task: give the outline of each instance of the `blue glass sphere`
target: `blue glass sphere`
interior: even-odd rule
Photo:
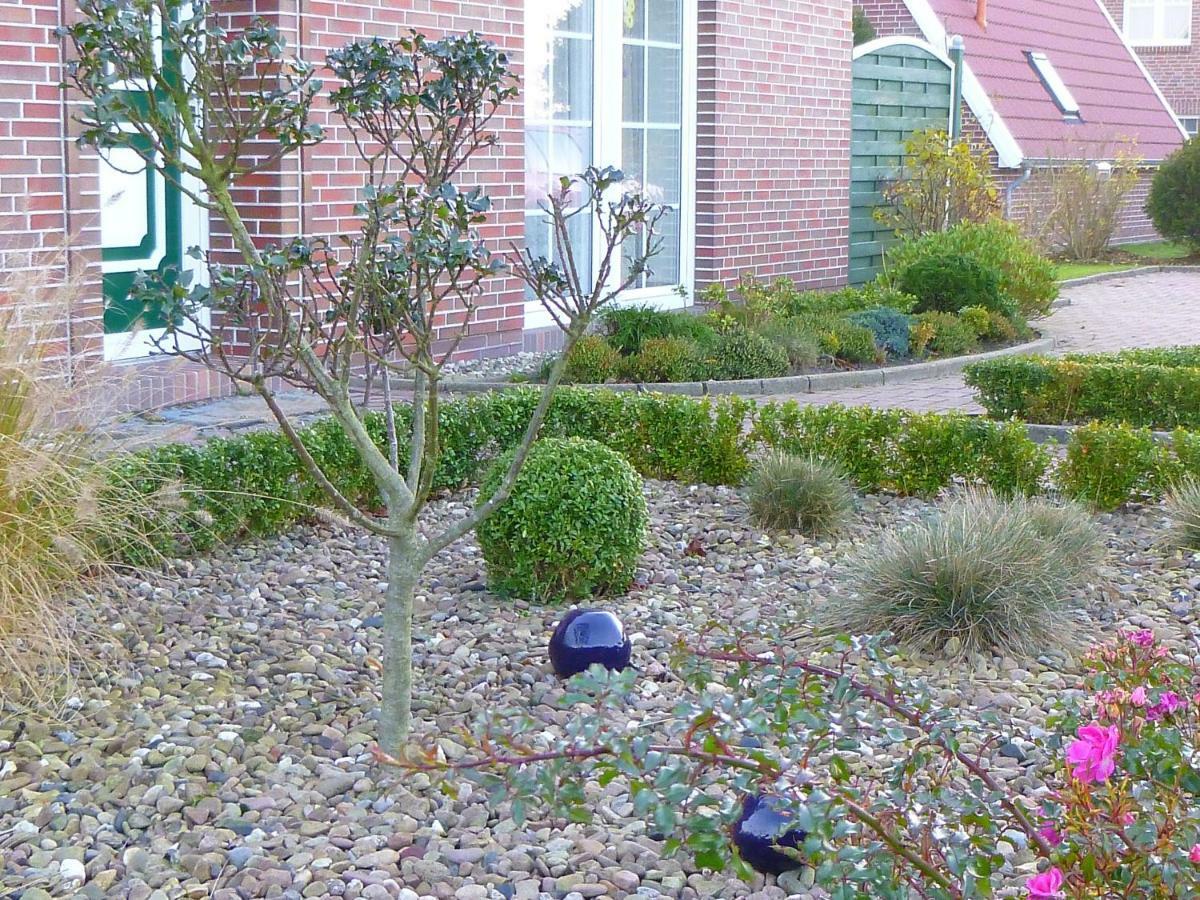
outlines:
[[[733,843],[743,861],[760,873],[778,875],[788,871],[802,868],[802,864],[775,847],[801,848],[807,832],[798,828],[786,828],[790,818],[777,798],[748,795],[743,800],[742,813],[734,825],[732,832]]]
[[[613,671],[628,667],[631,657],[631,644],[619,619],[611,613],[603,610],[575,609],[565,615],[550,639],[549,654],[555,673],[565,678],[586,670],[592,663],[598,663]]]

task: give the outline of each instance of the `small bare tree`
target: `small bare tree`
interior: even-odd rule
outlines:
[[[1063,157],[1049,159],[1036,173],[1030,187],[1024,224],[1027,232],[1051,254],[1067,260],[1086,261],[1100,259],[1107,253],[1120,225],[1121,216],[1131,193],[1140,181],[1142,160],[1137,155],[1135,145],[1130,141],[1114,150],[1106,145],[1068,147]]]
[[[410,734],[412,686],[412,605],[416,581],[433,556],[471,531],[507,498],[552,401],[567,352],[558,358],[503,482],[491,499],[440,533],[423,535],[418,526],[441,455],[438,408],[443,369],[467,334],[487,282],[507,265],[487,248],[477,229],[487,220],[491,202],[481,188],[458,189],[469,162],[496,142],[488,126],[499,109],[518,95],[516,81],[501,50],[474,34],[431,40],[415,32],[397,40],[361,40],[329,54],[326,64],[338,83],[328,96],[332,115],[354,142],[365,174],[357,233],[331,237],[297,236],[283,247],[263,248],[252,237],[233,196],[238,181],[324,139],[324,130],[310,120],[321,86],[310,63],[289,56],[275,27],[260,21],[235,34],[217,28],[206,0],[82,0],[82,21],[66,30],[78,55],[67,79],[88,101],[81,119],[85,144],[129,148],[225,223],[240,257],[238,265],[210,266],[210,286],[171,284],[149,276],[141,284],[145,296],[166,306],[171,325],[162,349],[211,367],[262,396],[304,465],[342,516],[388,542],[380,744],[397,751]],[[554,261],[513,249],[507,261],[564,332],[568,352],[597,312],[641,276],[657,247],[654,228],[665,209],[626,189],[620,170],[590,168],[576,177],[562,178],[544,206],[553,232]],[[312,390],[324,400],[356,449],[378,490],[385,513],[380,518],[354,507],[310,454],[270,386],[278,380]],[[386,403],[386,443],[378,446],[365,425],[366,399],[354,387],[365,370],[376,374]],[[591,272],[581,266],[568,234],[576,216],[591,216],[602,246]],[[397,377],[414,387],[413,412],[402,429],[390,403]],[[250,348],[232,346],[225,336],[229,328],[251,335]]]

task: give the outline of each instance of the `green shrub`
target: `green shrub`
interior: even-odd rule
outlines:
[[[876,36],[876,31],[863,9],[856,5],[852,11],[852,23],[853,41],[855,46],[872,41]]]
[[[849,286],[831,292],[823,291],[796,291],[781,299],[779,304],[780,312],[786,316],[800,317],[838,313],[856,312],[879,307],[888,307],[904,313],[911,312],[918,300],[882,280],[878,279],[860,286]]]
[[[992,312],[982,307],[965,307],[958,314],[963,323],[968,326],[978,339],[986,339],[991,328],[991,318]]]
[[[914,342],[920,349],[942,357],[952,357],[969,353],[977,348],[978,338],[973,328],[959,316],[952,313],[942,312],[925,312],[916,317],[916,324],[911,333],[918,335],[918,340]]]
[[[882,354],[875,342],[875,335],[869,327],[852,322],[848,319],[832,315],[826,315],[798,320],[804,328],[808,329],[815,337],[822,353],[853,364],[868,364],[882,362]]]
[[[748,501],[752,517],[757,524],[768,529],[795,529],[809,535],[823,535],[833,533],[843,526],[853,512],[853,493],[845,477],[836,466],[814,457],[794,455],[779,451],[771,451],[756,463],[749,480]]]
[[[838,465],[861,491],[891,490],[903,494],[933,495],[958,480],[987,485],[1002,494],[1033,494],[1037,489],[1049,463],[1048,453],[1033,442],[1019,423],[997,423],[961,414],[912,413],[904,411],[841,406],[803,407],[793,402],[759,406],[751,431],[751,440],[766,447],[798,455],[811,454]]]
[[[911,320],[909,316],[894,309],[886,307],[877,307],[852,314],[847,318],[852,324],[866,327],[872,332],[875,345],[894,358],[906,358],[910,353],[910,342]]]
[[[966,383],[975,388],[981,403],[994,418],[1017,416],[1027,421],[1054,424],[1068,424],[1096,419],[1161,429],[1200,427],[1200,368],[1142,364],[1098,359],[1092,362],[1046,357],[1013,357],[970,364],[965,370]]]
[[[625,374],[631,381],[649,383],[669,382],[670,383],[703,380],[708,372],[700,349],[693,341],[681,337],[651,338],[643,341],[641,349],[637,354],[626,359],[624,368]]]
[[[610,307],[603,313],[600,320],[609,344],[622,355],[631,356],[639,353],[645,340],[675,338],[688,339],[702,345],[711,344],[715,337],[712,328],[701,318],[688,312],[661,310],[646,306],[631,306],[627,307]]]
[[[934,518],[898,532],[890,532],[857,559],[850,593],[835,595],[817,615],[820,625],[855,634],[890,632],[903,643],[922,651],[958,653],[975,652],[1034,655],[1062,643],[1073,635],[1069,593],[1102,558],[1102,545],[1094,525],[1078,507],[1054,507],[1041,500],[999,499],[985,492],[970,492],[944,505]]]
[[[711,364],[712,378],[719,380],[731,380],[769,378],[786,375],[789,369],[788,357],[783,349],[773,344],[758,334],[740,326],[733,326],[719,335],[712,355]]]
[[[1167,239],[1186,244],[1200,252],[1200,138],[1193,137],[1159,166],[1154,176],[1146,204],[1146,210],[1160,235]]]
[[[489,587],[498,594],[542,601],[578,600],[628,591],[647,538],[648,518],[641,480],[629,463],[618,453],[597,442],[578,438],[560,439],[548,438],[535,442],[507,500],[476,531],[486,564]],[[480,504],[494,495],[512,458],[511,451],[498,459],[481,486]]]
[[[778,317],[757,328],[758,333],[766,340],[781,349],[787,357],[791,372],[799,372],[816,366],[821,356],[820,344],[815,335],[799,320],[792,318]]]
[[[1056,482],[1065,495],[1102,510],[1115,509],[1130,501],[1149,498],[1161,494],[1165,472],[1171,468],[1168,449],[1155,441],[1149,430],[1093,422],[1075,429],[1069,440],[1065,459],[1056,472]]]
[[[1192,345],[1170,347],[1152,348],[1133,348],[1110,353],[1070,354],[1063,358],[1073,361],[1084,363],[1097,363],[1122,362],[1143,365],[1152,365],[1169,367],[1200,368],[1200,346]]]
[[[923,258],[948,255],[967,255],[999,272],[999,288],[1002,295],[1013,300],[1021,317],[1032,318],[1047,315],[1059,291],[1053,263],[1039,252],[1035,244],[1023,235],[1016,224],[994,218],[982,223],[964,222],[946,231],[928,234],[916,240],[900,242],[889,249],[885,257],[887,282],[894,285],[909,266]]]
[[[932,312],[955,313],[966,307],[977,306],[1002,312],[1010,312],[1008,303],[999,290],[999,271],[993,267],[983,265],[971,256],[947,253],[927,256],[913,262],[898,276],[898,286],[905,292],[917,297],[916,313]]]
[[[562,378],[564,383],[594,384],[602,384],[619,377],[622,365],[621,354],[601,335],[584,335],[578,339],[569,352]]]
[[[1200,552],[1200,481],[1194,477],[1188,477],[1176,485],[1167,493],[1166,504],[1168,515],[1172,523],[1172,540],[1174,545],[1180,549],[1190,553]]]

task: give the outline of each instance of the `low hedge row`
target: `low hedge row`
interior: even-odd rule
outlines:
[[[996,359],[970,364],[963,370],[966,383],[974,388],[982,405],[994,419],[1016,417],[1026,421],[1050,424],[1070,424],[1098,420],[1166,430],[1179,427],[1200,428],[1200,368],[1188,365],[1190,347],[1166,352],[1142,351],[1139,356],[1068,358],[1029,357]]]
[[[168,444],[134,454],[114,469],[118,490],[136,490],[148,495],[181,492],[179,502],[163,504],[162,520],[144,523],[160,549],[169,552],[203,550],[238,537],[274,534],[309,516],[327,501],[283,435],[273,430],[212,440],[202,445]],[[710,483],[739,484],[749,467],[749,444],[743,426],[753,404],[737,396],[701,401],[683,396],[605,392],[563,388],[557,393],[541,433],[545,437],[586,437],[621,452],[642,475],[655,478]],[[434,482],[435,489],[457,489],[477,479],[488,461],[520,441],[541,393],[533,387],[450,400],[440,405],[439,422],[443,451]],[[366,509],[380,504],[372,480],[342,428],[331,418],[302,429],[302,441],[336,486],[353,503]],[[366,427],[381,448],[386,446],[385,417],[380,411],[366,415]],[[401,435],[407,430],[410,407],[396,407]]]
[[[816,455],[838,463],[862,491],[890,490],[903,494],[932,495],[956,481],[983,482],[1001,494],[1031,494],[1036,491],[1050,461],[1049,454],[1030,439],[1021,423],[998,423],[957,413],[941,414],[840,406],[803,407],[792,401],[779,405],[765,405],[759,409],[750,435],[756,443],[786,452]]]
[[[954,483],[983,483],[1003,494],[1033,494],[1048,483],[1099,508],[1114,508],[1129,500],[1160,496],[1171,483],[1200,472],[1200,434],[1178,430],[1169,444],[1157,443],[1149,430],[1093,423],[1076,431],[1068,445],[1065,461],[1050,473],[1051,455],[1029,438],[1021,422],[994,422],[964,415],[839,407],[802,407],[793,401],[759,406],[736,396],[698,400],[682,396],[565,388],[558,393],[543,430],[543,437],[589,437],[623,454],[642,475],[660,479],[719,484],[741,484],[756,450],[768,448],[823,457],[840,465],[863,492],[883,490],[929,496]],[[166,445],[134,454],[117,466],[115,489],[178,495],[178,503],[161,504],[157,520],[144,523],[159,549],[169,553],[200,551],[240,537],[275,534],[312,515],[326,500],[281,434],[266,431],[194,445]],[[538,389],[522,389],[452,400],[442,403],[440,425],[444,448],[434,487],[454,490],[479,479],[486,463],[518,442],[537,402]],[[306,446],[346,497],[364,509],[379,506],[372,483],[341,428],[332,420],[322,420],[301,432]],[[371,413],[366,425],[382,447],[384,438],[383,414]],[[403,433],[408,408],[397,407]]]

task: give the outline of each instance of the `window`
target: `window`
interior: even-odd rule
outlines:
[[[1124,30],[1127,38],[1132,44],[1144,46],[1172,46],[1187,45],[1191,42],[1193,0],[1125,0],[1124,17]]]
[[[532,0],[526,3],[525,140],[526,166],[525,222],[527,247],[536,254],[551,256],[551,230],[541,206],[558,177],[576,173],[590,164],[617,166],[650,197],[671,210],[658,224],[659,253],[650,260],[649,269],[628,293],[641,302],[677,299],[674,290],[690,281],[693,143],[689,114],[693,75],[689,60],[689,17],[694,15],[695,0]],[[598,239],[586,215],[574,219],[578,266],[589,272]],[[532,306],[527,317],[541,323]],[[630,247],[624,257],[638,251]]]
[[[1079,120],[1080,116],[1080,106],[1050,60],[1043,52],[1027,51],[1029,61],[1039,76],[1045,88],[1062,112],[1066,118]]]
[[[1181,117],[1181,123],[1188,134],[1194,137],[1200,134],[1200,117]]]

